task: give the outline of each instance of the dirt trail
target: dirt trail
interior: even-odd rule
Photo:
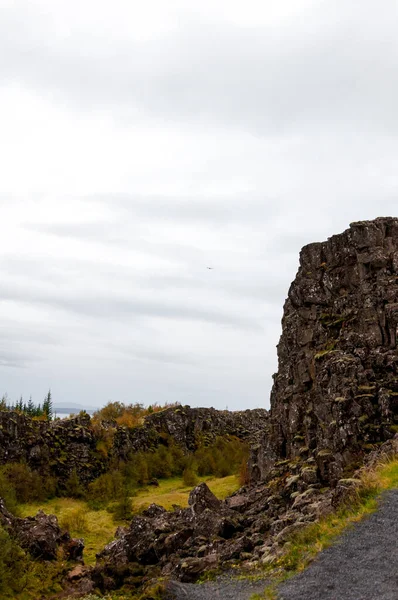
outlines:
[[[398,489],[385,494],[379,510],[346,532],[337,543],[323,552],[304,572],[288,581],[280,587],[279,596],[280,600],[398,600]]]
[[[333,546],[324,551],[305,571],[280,586],[278,600],[398,600],[398,489],[385,494],[378,510],[368,518],[346,531]],[[170,589],[172,600],[248,600],[253,593],[261,594],[267,582],[229,579],[224,576],[213,582],[208,582],[203,585],[172,583]]]
[[[172,582],[169,586],[170,600],[249,600],[252,594],[261,594],[264,590],[266,583],[261,581],[240,580],[221,575],[216,581],[211,581],[200,584],[184,584],[176,582]]]

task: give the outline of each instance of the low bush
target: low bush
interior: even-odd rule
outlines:
[[[24,503],[44,500],[54,496],[56,491],[56,481],[53,477],[40,475],[38,472],[31,470],[29,466],[24,463],[9,463],[1,468],[0,475],[0,490],[4,488],[8,486],[9,490],[6,494],[11,505],[9,505],[9,510],[13,511],[11,507],[15,502],[20,503]],[[5,496],[0,491],[1,496]]]
[[[60,521],[60,527],[76,534],[83,534],[87,532],[89,528],[87,516],[87,511],[83,508],[77,508],[68,512],[64,515]]]
[[[14,598],[16,593],[21,592],[27,582],[27,578],[26,574],[28,558],[20,547],[13,541],[5,530],[0,525],[0,598]]]
[[[190,467],[186,467],[184,470],[183,475],[183,482],[186,487],[190,486],[192,487],[196,485],[198,481],[198,478],[194,470]]]
[[[65,495],[69,497],[76,498],[82,498],[85,494],[84,490],[81,483],[78,475],[76,469],[73,469],[69,477],[65,483]]]

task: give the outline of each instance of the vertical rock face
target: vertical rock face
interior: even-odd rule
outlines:
[[[320,478],[332,484],[360,459],[367,449],[391,437],[398,418],[398,362],[397,337],[398,315],[398,218],[379,218],[372,221],[352,223],[348,230],[321,243],[311,244],[302,248],[298,273],[290,288],[284,308],[281,338],[278,347],[279,364],[271,396],[271,421],[263,461],[263,477],[273,459],[301,457],[317,468]]]

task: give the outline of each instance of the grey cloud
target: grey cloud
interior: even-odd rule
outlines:
[[[46,88],[53,91],[62,103],[73,98],[75,109],[98,107],[108,109],[117,105],[128,119],[132,105],[162,119],[189,120],[202,124],[207,120],[233,128],[244,128],[261,135],[289,132],[305,124],[313,126],[340,123],[349,128],[381,129],[388,135],[398,127],[396,108],[398,93],[395,74],[397,69],[396,6],[392,0],[386,0],[382,11],[374,11],[374,1],[366,0],[355,6],[347,1],[334,3],[333,8],[321,3],[297,21],[285,24],[279,29],[268,27],[246,29],[225,23],[203,23],[199,27],[193,20],[185,22],[185,27],[154,41],[121,43],[114,39],[84,39],[86,50],[83,55],[76,39],[71,43],[59,40],[44,28],[41,38],[29,39],[23,19],[17,20],[14,14],[4,19],[1,40],[1,55],[5,58],[1,66],[3,83],[22,82],[34,88]],[[41,18],[37,12],[30,15],[40,32]]]
[[[31,363],[36,361],[32,357],[17,351],[13,351],[8,349],[0,348],[0,367],[11,368],[19,368],[17,369],[25,368]]]
[[[159,195],[120,194],[97,195],[87,199],[96,202],[103,202],[113,209],[119,208],[133,216],[137,216],[149,218],[153,221],[166,220],[177,222],[193,221],[197,223],[201,222],[227,225],[234,222],[240,225],[253,224],[259,219],[271,219],[278,213],[278,206],[273,199],[247,192],[234,195],[217,195],[213,197],[203,196],[184,196],[180,197]]]
[[[238,299],[250,299],[258,301],[264,307],[275,305],[278,309],[286,296],[289,283],[284,275],[274,270],[267,272],[269,259],[266,254],[255,264],[255,272],[250,271],[246,274],[243,268],[236,274],[229,263],[225,267],[219,266],[208,272],[203,256],[200,273],[196,268],[194,274],[185,270],[178,274],[165,274],[160,271],[148,274],[136,271],[133,266],[113,264],[105,264],[97,261],[81,258],[77,260],[65,259],[53,259],[49,257],[23,257],[5,256],[0,259],[0,265],[3,272],[23,277],[28,271],[36,282],[66,284],[76,277],[84,278],[85,274],[95,275],[102,280],[104,285],[117,281],[125,286],[133,282],[137,289],[149,291],[150,293],[163,291],[174,293],[179,290],[188,290],[194,293],[199,291],[206,292],[209,298],[219,295],[225,298],[229,296]],[[150,246],[153,254],[160,258],[178,259],[184,252],[184,262],[198,264],[198,253],[195,248],[160,244]],[[298,262],[298,253],[292,253],[292,263],[295,269]],[[147,245],[139,243],[136,249],[145,250]],[[108,242],[95,235],[95,242]]]
[[[136,347],[132,344],[127,347],[119,344],[109,344],[108,346],[118,353],[121,353],[127,357],[146,361],[153,362],[186,366],[198,366],[199,361],[191,358],[191,359],[186,356],[168,351],[162,351],[155,348]]]
[[[9,343],[43,345],[55,345],[59,343],[55,335],[43,330],[25,325],[22,328],[20,323],[16,323],[4,325],[0,322],[0,338],[9,341]]]
[[[128,297],[120,297],[102,294],[84,295],[47,292],[34,291],[29,288],[7,284],[2,285],[2,299],[22,303],[47,306],[90,317],[114,319],[146,317],[168,318],[177,320],[200,321],[219,325],[259,331],[261,327],[260,314],[246,317],[235,314],[229,314],[223,310],[202,309],[196,305],[188,306],[169,303],[156,302],[151,299],[141,300]]]

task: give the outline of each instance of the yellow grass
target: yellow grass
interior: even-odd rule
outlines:
[[[155,503],[169,510],[173,509],[173,504],[183,507],[188,506],[188,499],[192,486],[184,486],[181,478],[172,478],[165,480],[159,480],[159,487],[148,487],[138,491],[137,495],[133,499],[133,511],[140,511],[149,506],[150,504]],[[219,499],[223,499],[234,492],[240,487],[238,478],[234,475],[222,478],[206,477],[198,481],[205,481],[211,490]]]
[[[95,555],[108,543],[114,538],[116,527],[125,523],[116,523],[111,514],[106,509],[95,511],[90,509],[85,501],[68,498],[56,498],[45,502],[22,505],[22,517],[35,515],[39,509],[43,509],[47,514],[55,514],[58,518],[61,526],[68,528],[72,537],[83,537],[85,545],[84,556],[85,564],[95,564]],[[181,478],[173,478],[166,480],[159,480],[159,487],[153,487],[149,486],[139,491],[136,496],[132,498],[132,505],[134,512],[139,512],[153,503],[159,504],[168,510],[175,504],[185,508],[188,504],[188,497],[192,488],[184,486]],[[240,487],[237,476],[229,476],[224,478],[203,478],[209,487],[218,498],[223,499]]]
[[[99,552],[103,547],[113,539],[117,525],[113,519],[111,514],[104,510],[95,511],[88,508],[85,501],[68,498],[56,498],[40,504],[27,504],[22,507],[22,516],[34,515],[40,509],[49,514],[55,514],[58,518],[61,524],[66,523],[70,520],[73,521],[73,513],[80,510],[85,517],[86,525],[83,530],[75,529],[70,530],[71,537],[82,537],[85,543],[84,556],[84,560],[86,564],[95,564],[95,554]]]

